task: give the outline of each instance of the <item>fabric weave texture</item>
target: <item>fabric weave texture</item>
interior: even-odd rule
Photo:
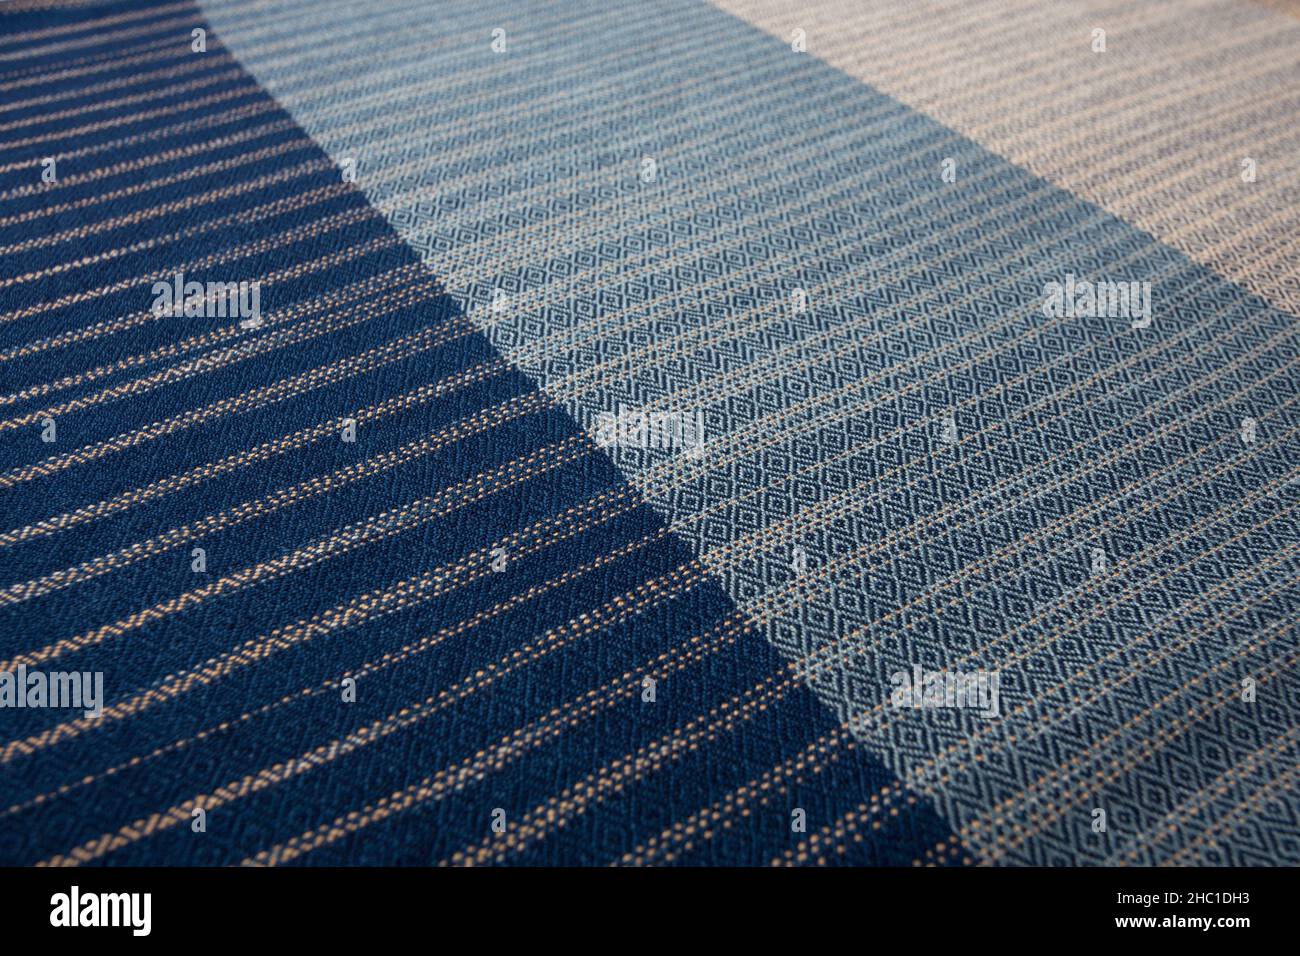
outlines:
[[[12,0],[0,16],[0,674],[101,674],[103,710],[0,705],[0,863],[71,865],[1292,865],[1300,863],[1300,347],[1300,22],[1278,3],[1031,4],[1014,1],[783,5],[759,0],[621,3]],[[995,698],[900,701],[902,684],[977,674]],[[201,282],[194,310],[158,308],[159,287]],[[257,283],[257,315],[228,312],[221,288]]]

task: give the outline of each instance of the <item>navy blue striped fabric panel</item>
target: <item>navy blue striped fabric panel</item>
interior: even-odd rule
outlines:
[[[891,785],[891,774],[846,733],[576,422],[498,354],[362,193],[207,32],[205,57],[191,55],[192,28],[205,26],[191,3],[127,3],[2,15],[0,48],[0,670],[103,672],[104,715],[44,709],[0,710],[0,862],[113,864],[770,863],[798,844],[791,814],[803,810],[811,833],[883,789],[891,806],[828,861],[908,865],[952,836],[930,808]],[[154,313],[152,284],[178,273],[195,281],[260,281],[261,325]],[[55,158],[56,182],[41,182],[43,158]],[[346,677],[355,678],[356,702],[343,701]]]

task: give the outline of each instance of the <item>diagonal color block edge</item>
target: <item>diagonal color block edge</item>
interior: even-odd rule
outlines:
[[[242,59],[332,155],[356,159],[363,187],[504,353],[567,406],[595,437],[621,409],[704,423],[705,443],[696,457],[619,444],[615,458],[779,649],[808,675],[820,697],[910,784],[925,793],[986,862],[1274,862],[1295,857],[1295,530],[1296,352],[1293,317],[1119,217],[798,50],[704,4],[606,5],[448,4],[432,20],[413,5],[362,15],[350,7],[280,6],[272,19],[235,0],[206,5]],[[941,673],[981,666],[1005,680],[1000,719],[959,711],[910,713],[890,707],[891,681],[917,667]],[[1045,288],[1080,278],[1150,286],[1151,315],[1043,314]],[[1133,175],[1128,196],[1149,197],[1180,177],[1181,151],[1159,151]],[[1139,123],[1107,144],[1120,161],[1151,142]],[[1270,239],[1287,236],[1285,204],[1250,226]],[[1236,168],[1196,187],[1214,196],[1246,184]],[[1241,707],[1242,680],[1268,685],[1264,707]],[[842,840],[852,814],[810,839]],[[1283,291],[1297,281],[1293,261],[1274,277]],[[1161,149],[1180,131],[1158,130]]]
[[[830,861],[907,865],[952,842],[946,826],[844,731],[736,609],[690,550],[565,411],[502,357],[354,184],[234,60],[192,4],[126,2],[7,12],[0,24],[1,243],[6,248],[0,350],[5,369],[0,460],[2,671],[99,673],[105,690],[98,716],[39,707],[0,710],[0,859],[7,863],[90,864],[764,863],[810,859],[795,811],[813,828],[848,814],[864,793],[887,795]],[[179,315],[154,302],[178,272],[186,281],[259,284],[253,312],[210,315],[223,293],[184,298]]]

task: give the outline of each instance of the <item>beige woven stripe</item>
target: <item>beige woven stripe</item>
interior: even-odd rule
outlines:
[[[1300,24],[1274,11],[1297,3],[1245,3],[1240,0],[1176,0],[1139,4],[1086,0],[1069,4],[1043,4],[1020,0],[880,0],[811,0],[794,8],[781,0],[713,0],[715,5],[789,43],[795,29],[806,31],[808,53],[929,115],[989,149],[1135,225],[1283,309],[1300,312],[1300,281],[1278,275],[1278,264],[1300,258],[1300,127],[1294,105],[1277,101],[1288,88],[1283,78],[1300,74]],[[1130,178],[1144,171],[1140,159],[1100,177],[1097,171],[1115,160],[1114,143],[1145,129],[1176,130],[1161,152],[1181,174],[1135,196]],[[1291,210],[1273,229],[1246,242],[1223,241],[1282,208]],[[1256,182],[1242,181],[1244,158],[1256,161]],[[1106,52],[1093,51],[1093,29],[1105,29]],[[1226,192],[1205,192],[1210,184],[1225,184]],[[1225,211],[1216,222],[1200,225],[1201,220]]]
[[[1300,19],[1300,0],[1251,0],[1251,1],[1269,9]]]

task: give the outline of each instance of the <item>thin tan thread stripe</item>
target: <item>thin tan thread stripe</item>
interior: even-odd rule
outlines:
[[[454,263],[451,262],[453,261],[448,260],[448,264],[447,262],[446,267],[448,269],[452,269],[453,272],[454,270]],[[529,303],[524,302],[525,306]],[[1154,173],[1157,170],[1153,170]]]
[[[1039,825],[1021,831],[1009,842],[1001,835],[998,840],[999,845],[990,851],[985,861],[985,866],[995,862],[1013,849],[1018,848],[1048,825],[1063,817],[1069,807],[1086,798],[1087,794],[1076,794],[1066,805],[1048,813]],[[1120,764],[1119,760],[1111,761],[1116,768],[1107,774],[1098,770],[1099,784],[1114,781],[1160,749],[1153,741],[1147,745],[1147,751],[1139,754],[1126,764]],[[1234,697],[1233,688],[1229,686],[1220,691],[1201,707],[1201,713],[1192,712],[1194,716],[1204,717],[1225,705]],[[1192,727],[1193,721],[1189,720],[1175,726],[1184,733]],[[1266,671],[1257,675],[1265,681],[1277,671]],[[1285,663],[1290,664],[1300,657],[1300,652],[1294,652]],[[1213,703],[1217,697],[1217,704]]]
[[[358,678],[375,674],[442,645],[451,638],[461,636],[487,621],[520,608],[554,590],[661,541],[673,532],[670,527],[663,527],[515,595],[452,626],[367,661],[339,676]],[[630,489],[624,488],[606,493],[554,517],[537,522],[526,531],[513,533],[497,543],[515,554],[531,555],[547,546],[570,539],[639,504]],[[102,778],[185,746],[293,703],[338,690],[338,680],[330,678],[320,684],[308,686],[197,733],[155,748],[149,755],[137,756],[123,763],[9,808],[5,813],[15,813]],[[452,585],[465,586],[489,574],[489,558],[495,546],[482,548],[452,565],[446,565],[437,572],[440,585],[446,584],[437,594],[445,593]],[[10,752],[14,756],[27,755],[56,741],[53,734],[23,742],[15,742]],[[550,527],[560,531],[548,538],[540,534]],[[87,726],[66,730],[75,735]],[[527,535],[535,535],[536,541],[526,544]],[[575,521],[579,513],[587,516]],[[10,756],[0,756],[5,763]]]
[[[0,37],[0,47],[11,45],[25,46],[47,37],[101,30],[117,24],[139,20],[149,20],[182,11],[189,13],[194,10],[193,4],[188,2],[180,2],[142,10],[132,11],[90,18],[75,23],[13,33]]]
[[[476,366],[472,377],[458,376],[434,382],[359,410],[351,416],[341,416],[232,454],[215,462],[210,462],[79,509],[0,535],[0,543],[6,546],[39,535],[52,533],[122,511],[137,504],[192,487],[204,481],[256,462],[264,461],[320,440],[326,436],[338,434],[346,418],[351,417],[360,425],[381,420],[387,416],[414,409],[435,400],[451,389],[507,370],[504,362],[489,366]]]
[[[0,406],[10,405],[41,397],[53,392],[88,384],[106,376],[181,355],[235,338],[247,337],[250,332],[237,325],[223,327],[117,360],[113,362],[47,382],[28,386],[18,392],[0,397]],[[381,294],[394,284],[416,280],[425,273],[420,263],[410,263],[391,270],[371,275],[365,279],[336,288],[330,292],[266,315],[263,320],[265,328],[294,322],[304,317],[318,314],[329,308],[343,306],[362,296]]]
[[[417,439],[368,460],[308,479],[185,525],[161,533],[113,552],[23,583],[0,589],[0,606],[25,601],[122,568],[217,531],[226,530],[250,520],[259,520],[278,510],[339,489],[362,479],[394,469],[435,452],[452,440],[460,440],[537,410],[546,404],[542,393],[530,393],[508,414],[473,416],[464,427],[460,422],[437,433]]]
[[[230,54],[222,53],[195,59],[190,62],[93,84],[22,100],[14,100],[0,105],[0,112],[24,109],[80,98],[151,83],[157,80],[165,80],[193,73],[201,73],[219,66],[236,62]]]
[[[274,559],[260,562],[116,621],[17,656],[0,667],[0,672],[45,661],[117,638],[148,623],[175,614],[213,597],[311,566],[359,546],[397,534],[415,524],[425,523],[464,507],[591,453],[594,447],[582,433],[557,443],[543,446],[525,456],[436,493],[344,527]]]
[[[197,10],[193,10],[187,16],[157,21],[146,26],[137,27],[105,32],[90,37],[26,48],[20,51],[0,52],[0,62],[18,59],[37,58],[49,56],[67,51],[108,45],[118,41],[150,36],[168,30],[177,29],[177,41],[181,43],[188,35],[189,28],[202,22],[197,16]],[[185,28],[184,32],[177,28]]]
[[[275,112],[270,103],[258,102],[243,107],[77,150],[54,154],[61,159],[75,159],[177,134],[242,122],[243,128],[235,132],[165,150],[152,150],[148,155],[62,177],[54,184],[32,184],[3,191],[0,198],[13,198],[38,194],[49,195],[60,189],[104,179],[125,172],[133,171],[288,130],[297,132],[296,124],[290,119],[268,118],[259,123],[248,122],[264,114]],[[61,204],[50,204],[0,220],[0,224],[9,225],[72,209],[86,208],[113,199],[148,191],[163,185],[200,175],[194,168],[177,173]],[[0,172],[8,172],[34,165],[31,161],[0,165]],[[232,167],[247,163],[246,154],[220,161]],[[313,145],[308,137],[299,134],[293,141],[301,147]],[[279,149],[289,148],[287,144],[278,144]]]
[[[118,127],[202,109],[212,105],[250,96],[254,97],[264,95],[255,83],[250,84],[199,98],[185,104],[177,104],[139,112],[130,116],[114,117],[72,128],[0,143],[0,150],[23,148],[41,144],[54,143]]]
[[[1208,840],[1234,822],[1246,811],[1258,814],[1262,809],[1262,799],[1271,797],[1274,791],[1280,788],[1290,789],[1292,782],[1300,773],[1300,761],[1295,752],[1294,728],[1290,733],[1279,736],[1275,742],[1290,746],[1292,752],[1284,757],[1288,762],[1284,770],[1269,780],[1265,780],[1253,793],[1239,801],[1237,805],[1204,828],[1198,836],[1162,862],[1161,866],[1189,865],[1191,856]],[[1226,797],[1226,787],[1221,794]]]
[[[1158,701],[1146,707],[1052,772],[1043,774],[1032,784],[1006,798],[988,810],[985,816],[968,822],[961,828],[960,835],[965,836],[992,823],[1005,823],[1004,814],[1020,800],[1028,798],[1026,806],[1031,802],[1042,803],[1039,794],[1049,792],[1045,789],[1048,782],[1058,779],[1058,774],[1069,773],[1070,766],[1081,766],[1083,755],[1093,752],[1103,753],[1102,744],[1120,739],[1125,730],[1142,718],[1153,713],[1180,693],[1186,692],[1190,685],[1185,685],[1168,693]],[[1096,703],[1115,689],[1146,672],[1150,665],[1158,663],[1191,646],[1193,642],[1189,636],[1222,624],[1249,612],[1252,605],[1244,605],[1218,612],[1217,616],[1175,641],[1148,651],[1146,660],[1114,683],[1091,687],[1083,696],[1070,701],[1063,713]],[[1162,622],[1191,613],[1202,607],[1211,608],[1210,597],[1227,590],[1233,581],[1250,579],[1259,573],[1260,568],[1253,567],[1215,585],[1209,596],[1200,595],[1181,604],[1178,611],[1162,617]],[[1133,645],[1117,647],[1098,661],[1081,668],[1049,689],[1032,703],[1038,704],[1048,695],[1064,689],[1092,671],[1130,651]],[[1253,594],[1257,606],[1286,588],[1283,583]],[[1012,714],[1029,713],[1029,703],[1017,707]],[[1051,711],[1047,710],[1043,719],[1036,722],[1043,727],[1050,722]],[[1283,559],[1270,559],[1271,563],[1265,562],[1264,571],[1281,563]],[[961,743],[965,747],[972,746],[982,734]],[[1234,516],[1229,513],[1213,523],[1217,524]],[[1185,543],[1180,541],[1165,547],[1166,551]],[[1192,566],[1194,559],[1181,565],[1180,569]],[[1257,495],[1247,506],[1260,503]],[[1012,746],[1016,740],[1010,739],[1002,746]],[[1059,632],[1058,637],[1068,634],[1072,628]],[[1253,528],[1257,529],[1269,522],[1260,522]],[[1152,630],[1148,636],[1160,632],[1158,628]],[[1192,612],[1183,611],[1186,607],[1192,607]]]
[[[391,293],[382,299],[360,303],[350,308],[333,312],[315,322],[304,322],[218,350],[133,380],[103,389],[98,392],[0,422],[0,431],[6,431],[50,417],[58,417],[88,408],[141,396],[165,386],[222,370],[228,366],[297,344],[335,333],[414,306],[438,301],[445,296],[440,287],[432,278],[405,285],[400,292]]]
[[[995,512],[1004,505],[1006,495],[1014,486],[1030,481],[1033,476],[1058,464],[1058,460],[1125,428],[1132,428],[1132,423],[1125,422],[1116,425],[1065,452],[1059,452],[1024,472],[999,480],[973,497],[941,508],[910,525],[908,531],[913,534],[918,528],[931,527],[983,502],[993,502]],[[754,540],[754,548],[764,540],[778,544],[789,540],[790,530],[796,527],[806,532],[843,515],[861,510],[871,498],[864,501],[856,498],[856,489],[850,489],[830,497],[797,515],[765,527]],[[1029,500],[1069,481],[1071,477],[1080,477],[1137,448],[1145,447],[1158,440],[1175,425],[1187,425],[1204,417],[1234,397],[1228,396],[1134,440],[1127,445],[1092,460],[1070,475],[1034,486]],[[903,532],[892,532],[875,542],[862,545],[842,556],[836,556],[819,565],[814,577],[820,580],[842,567],[856,566],[881,551]],[[720,553],[723,563],[730,563],[741,542],[724,545],[705,555],[704,559],[708,564]],[[773,602],[781,595],[792,593],[793,582],[767,594],[760,600]],[[1283,368],[1274,371],[1266,378],[1273,378],[1300,363],[1299,356]],[[926,479],[926,475],[920,475],[894,491],[901,492]],[[1204,380],[1205,385],[1227,371],[1226,367]],[[1153,406],[1144,410],[1140,417],[1145,419],[1160,406]],[[1239,390],[1240,394],[1262,383],[1252,383]],[[812,580],[806,573],[804,585]],[[1283,330],[1278,336],[1286,335],[1290,330]],[[816,512],[816,522],[810,512]]]
[[[276,234],[216,252],[204,257],[159,268],[145,274],[124,278],[111,283],[0,314],[0,324],[14,322],[73,305],[81,305],[111,294],[138,287],[145,287],[156,281],[170,279],[179,271],[195,271],[255,256],[310,238],[315,238],[334,230],[381,218],[381,214],[367,206],[342,211]],[[141,298],[153,298],[141,288]]]
[[[72,330],[0,353],[0,362],[23,358],[52,349],[80,343],[131,329],[151,322],[164,320],[173,316],[155,313],[150,309]],[[336,267],[341,264],[368,255],[377,250],[397,246],[401,241],[391,235],[381,235],[358,245],[347,246],[322,257],[302,261],[272,273],[262,275],[259,280],[264,287]]]
[[[140,44],[135,44],[107,53],[65,61],[57,67],[39,66],[24,70],[10,70],[0,71],[0,76],[22,77],[0,83],[0,92],[36,85],[45,85],[67,79],[107,72],[142,63],[159,62],[164,55],[162,51],[176,42],[171,37]]]
[[[553,829],[562,828],[573,814],[585,812],[589,801],[599,804],[623,791],[629,783],[635,782],[728,733],[759,714],[800,686],[797,680],[779,671],[632,752],[615,759],[571,785],[525,815],[500,836],[488,836],[440,861],[438,865],[473,866],[493,858],[501,862],[508,854],[521,852],[542,839]]]
[[[179,83],[160,85],[146,92],[83,105],[0,123],[0,133],[32,126],[41,126],[62,120],[78,118],[101,111],[113,109],[117,107],[166,99],[247,77],[240,66],[225,71]],[[129,114],[122,118],[128,120],[135,114]]]
[[[1010,639],[1015,634],[1026,630],[1041,618],[1049,616],[1044,610],[1010,631],[980,648],[979,653],[986,652]],[[1118,571],[1113,569],[1105,575],[1092,578],[1068,592],[1075,595],[1069,599],[1073,602],[1101,583],[1100,577],[1108,581],[1113,580]],[[1056,638],[1049,638],[1016,652],[1012,657],[1002,660],[1004,664],[1024,657],[1045,647],[1054,642]],[[883,616],[871,625],[863,625],[843,639],[848,641],[860,636],[870,628],[882,623],[888,619],[899,615],[907,607],[905,606]],[[1102,606],[1095,606],[1074,622],[1079,625],[1098,617],[1109,608]],[[884,705],[878,705],[870,712],[858,716],[858,726],[863,728],[867,717],[884,713]],[[1185,529],[1174,536],[1180,543],[1183,538],[1192,535],[1196,527],[1208,518],[1189,529]],[[973,652],[959,658],[959,663],[966,663],[972,660],[977,652]],[[855,656],[869,652],[873,648],[863,647],[854,651]],[[1130,567],[1135,562],[1125,562],[1122,567]],[[1173,573],[1173,570],[1166,570],[1165,577]],[[1135,563],[1140,564],[1146,562],[1144,558]],[[1063,595],[1058,601],[1065,600]]]
[[[31,272],[0,278],[0,288],[44,279],[76,270],[99,265],[127,255],[132,255],[226,228],[232,225],[246,225],[273,218],[287,212],[311,207],[342,195],[354,193],[354,187],[350,183],[339,182],[291,194],[219,217],[202,217],[198,223],[166,235],[153,237],[122,246],[103,250],[76,260],[69,260]],[[317,223],[326,223],[330,217],[319,217]],[[314,165],[323,169],[325,164],[319,161]]]
[[[1235,806],[1222,818],[1210,826],[1186,846],[1160,865],[1164,867],[1191,865],[1190,856],[1209,839],[1246,813],[1258,815],[1264,810],[1263,804],[1265,800],[1275,799],[1275,795],[1290,792],[1300,780],[1300,763],[1292,763],[1285,772],[1273,780],[1266,782]],[[1212,844],[1208,849],[1217,849],[1217,844]]]
[[[454,321],[436,329],[426,328],[349,357],[210,404],[96,444],[0,475],[0,487],[7,487],[54,474],[74,465],[85,464],[213,419],[273,404],[328,384],[357,376],[428,351],[471,334],[473,330],[462,322]],[[500,362],[477,367],[479,374],[490,374],[505,367]]]
[[[819,757],[834,762],[838,757],[835,751],[856,749],[856,743],[848,737],[845,725],[840,725],[828,734],[824,734],[770,770],[729,792],[721,799],[695,813],[685,820],[676,822],[626,853],[608,865],[646,865],[662,854],[667,862],[672,862],[676,856],[666,848],[671,844],[684,842],[689,852],[693,840],[707,841],[715,834],[706,827],[722,822],[723,829],[731,830],[731,821],[724,819],[727,815],[738,812],[746,814],[751,796],[759,806],[767,805],[771,798],[786,793],[791,783],[804,781],[806,772],[819,773],[816,762]]]
[[[93,235],[168,215],[286,182],[314,171],[331,168],[333,163],[324,159],[315,159],[217,189],[94,222],[72,227],[62,231],[37,236],[0,248],[0,255],[16,253],[58,244],[73,239],[83,239]]]
[[[772,865],[783,865],[803,864],[810,861],[810,852],[822,853],[817,862],[827,862],[824,853],[832,850],[855,829],[854,818],[868,808],[868,804],[864,803],[828,825],[822,827],[818,833],[810,836],[795,848],[772,860]],[[954,840],[966,847],[959,837],[954,835]],[[821,852],[814,849],[824,844],[824,848]]]

